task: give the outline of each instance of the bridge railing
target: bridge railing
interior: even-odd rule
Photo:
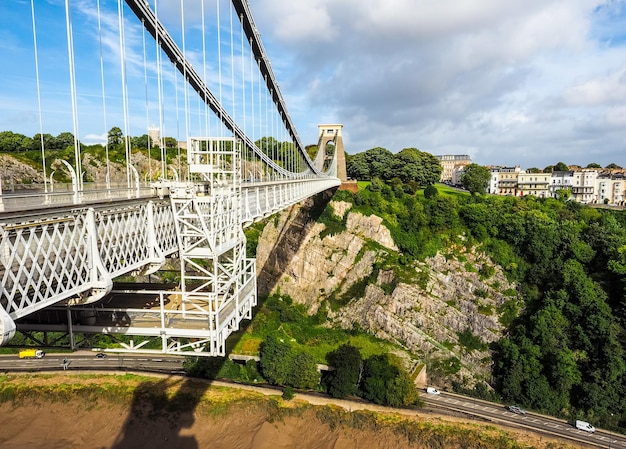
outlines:
[[[85,183],[84,190],[73,192],[71,184],[55,184],[52,191],[49,187],[47,193],[42,185],[30,184],[16,187],[9,192],[5,190],[0,195],[0,213],[9,213],[13,212],[26,213],[30,211],[38,211],[42,209],[75,205],[86,205],[118,201],[128,199],[149,198],[157,196],[155,188],[148,183],[144,183],[136,187],[129,188],[121,185],[107,187],[105,184]]]

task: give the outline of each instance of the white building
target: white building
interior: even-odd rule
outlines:
[[[572,183],[572,199],[581,203],[590,203],[597,199],[595,193],[598,174],[597,170],[585,169],[587,170],[578,171],[574,172]]]
[[[488,193],[493,194],[495,194],[494,195],[498,193],[498,174],[500,167],[492,167],[490,168],[491,176],[490,181],[488,189]]]
[[[550,189],[549,187],[551,197],[557,197],[556,192],[563,189],[571,189],[573,185],[574,179],[574,171],[553,171],[551,178]]]

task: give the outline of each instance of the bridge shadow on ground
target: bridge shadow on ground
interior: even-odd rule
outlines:
[[[225,359],[221,358],[198,357],[198,362],[194,367],[197,373],[201,372],[204,380],[174,376],[142,382],[135,388],[131,405],[120,433],[110,449],[138,449],[142,448],[157,449],[197,449],[201,447],[208,447],[206,441],[198,442],[192,430],[195,420],[197,408],[211,385],[211,381],[216,379]]]
[[[198,382],[191,379],[174,377],[143,382],[136,388],[128,415],[121,431],[111,449],[136,449],[140,448],[161,449],[196,449],[200,447],[207,447],[208,441],[198,442],[191,432],[195,419],[196,410],[203,396],[219,373],[228,358],[212,358],[198,357],[188,376],[207,378],[209,382]],[[274,288],[283,272],[300,248],[306,236],[307,225],[317,220],[334,194],[334,189],[319,194],[304,201],[302,205],[293,209],[295,215],[288,220],[279,232],[279,238],[272,247],[266,263],[257,277],[259,303],[255,311],[262,306],[264,300]],[[228,354],[236,346],[244,331],[242,325],[242,330],[234,333],[228,338],[227,347]]]
[[[190,429],[195,420],[194,415],[195,410],[208,386],[190,382],[188,379],[176,379],[157,379],[153,382],[142,382],[135,390],[131,406],[122,430],[111,447],[113,449],[163,448],[196,449],[200,446],[193,435],[183,435],[184,429]],[[168,390],[177,389],[173,395],[168,395]]]

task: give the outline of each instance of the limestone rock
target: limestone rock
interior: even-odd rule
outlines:
[[[503,328],[498,319],[499,306],[510,299],[501,292],[514,288],[499,269],[487,256],[474,249],[460,246],[449,248],[447,254],[439,254],[413,267],[415,283],[400,282],[392,267],[378,270],[376,277],[372,279],[376,263],[398,250],[380,217],[353,212],[349,203],[331,202],[334,214],[345,219],[346,231],[320,238],[324,225],[307,219],[307,205],[282,213],[265,227],[257,251],[257,265],[260,276],[259,290],[267,293],[280,289],[281,293],[290,295],[296,302],[305,304],[311,313],[315,313],[323,301],[344,296],[350,287],[367,279],[369,283],[360,297],[352,298],[336,312],[328,312],[331,322],[347,329],[352,328],[355,323],[375,335],[396,342],[424,361],[454,358],[461,360],[462,370],[457,374],[458,378],[487,375],[491,361],[488,344],[501,338]],[[467,335],[482,344],[482,348],[468,349],[458,340],[461,334]],[[376,245],[365,246],[368,241],[377,243],[381,248],[375,251]]]

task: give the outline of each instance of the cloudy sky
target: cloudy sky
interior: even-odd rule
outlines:
[[[346,149],[353,154],[379,145],[395,152],[408,146],[437,154],[469,154],[478,163],[545,167],[559,161],[584,165],[593,162],[626,166],[626,1],[620,0],[387,0],[249,0],[291,111],[297,117],[299,130],[313,128],[316,122],[344,123]]]
[[[304,144],[316,143],[319,123],[343,123],[345,149],[351,154],[379,146],[396,152],[409,146],[435,154],[468,154],[479,164],[503,164],[542,168],[560,161],[578,165],[615,163],[626,167],[626,0],[308,0],[249,0],[250,8],[296,127]],[[33,70],[32,31],[29,0],[1,0],[0,5],[0,81],[0,130],[12,130],[32,136],[39,131],[33,108],[24,107],[26,95],[34,105]],[[69,87],[54,84],[52,73],[68,76],[67,66],[54,66],[55,52],[42,50],[56,36],[65,36],[62,0],[36,0],[43,106],[55,118],[69,114],[67,107],[49,107],[53,97]],[[82,62],[98,53],[94,11],[97,0],[72,0],[78,60]],[[89,110],[88,98],[98,104],[99,64],[95,58],[91,63],[93,73],[77,68],[78,84],[92,80],[94,93],[81,96],[80,111]],[[158,0],[160,16],[174,35],[180,22],[180,0]],[[116,0],[101,0],[104,30],[116,27]],[[92,130],[95,120],[81,120],[81,140],[103,136],[102,124]],[[184,0],[187,27],[191,30],[202,0]],[[141,34],[130,28],[126,30],[129,55],[133,56],[132,40],[140,47]],[[137,70],[137,87],[130,92],[143,92],[142,70]],[[116,36],[103,34],[105,45],[115,46]],[[204,0],[207,11],[215,11],[216,0]],[[202,60],[197,48],[187,56],[196,61]],[[66,44],[59,38],[58,55],[62,55]],[[114,57],[108,63],[105,56],[105,70],[115,66]],[[88,49],[85,44],[89,35],[93,45]],[[30,89],[20,85],[29,81]],[[221,0],[224,10],[229,2]],[[134,119],[145,124],[146,118]],[[215,64],[208,71],[215,74]]]

